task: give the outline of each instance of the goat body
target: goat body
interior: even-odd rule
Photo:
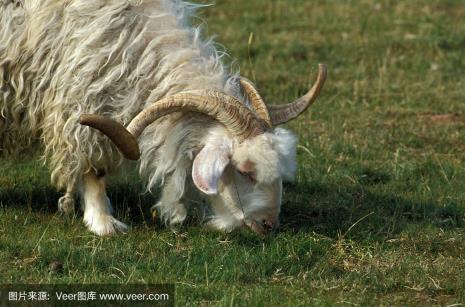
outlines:
[[[73,211],[76,192],[80,191],[85,206],[84,220],[89,229],[100,236],[126,230],[126,226],[112,217],[110,202],[105,194],[106,176],[123,163],[122,155],[105,135],[79,124],[79,116],[84,113],[101,114],[125,125],[154,102],[183,92],[197,90],[211,90],[221,92],[242,102],[247,108],[251,108],[248,97],[243,93],[238,76],[229,74],[220,60],[222,53],[216,50],[212,42],[200,39],[199,30],[190,26],[187,20],[196,6],[182,1],[156,0],[125,1],[121,0],[44,0],[36,1],[0,0],[0,151],[12,152],[31,145],[38,138],[44,145],[44,155],[51,172],[51,182],[56,188],[66,191],[59,201],[59,208],[65,212]],[[295,168],[295,138],[287,131],[279,128],[268,131],[251,141],[240,142],[220,123],[208,116],[196,112],[178,111],[159,119],[145,129],[138,140],[141,152],[139,168],[149,190],[161,181],[164,187],[160,201],[156,206],[165,222],[174,225],[184,222],[188,209],[184,196],[191,187],[196,194],[207,199],[212,209],[208,224],[218,229],[231,230],[245,224],[248,216],[254,216],[253,223],[259,219],[276,224],[281,200],[281,178],[292,178]],[[240,169],[245,164],[253,166],[255,172],[253,185]],[[213,188],[207,192],[197,178],[205,179],[205,185]]]

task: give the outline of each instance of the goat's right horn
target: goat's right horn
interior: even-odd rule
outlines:
[[[294,101],[294,102],[282,105],[267,105],[268,109],[273,125],[273,126],[285,123],[295,118],[305,111],[315,100],[319,94],[325,82],[327,74],[327,69],[325,64],[319,64],[319,69],[316,82],[310,90],[303,96]]]
[[[272,122],[265,102],[251,81],[241,76],[240,82],[252,105],[258,117],[262,119],[266,122],[269,127],[272,127]]]

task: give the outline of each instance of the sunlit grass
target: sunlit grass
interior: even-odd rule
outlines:
[[[19,158],[3,157],[0,165],[0,282],[77,283],[163,282],[176,284],[176,300],[179,305],[194,304],[306,305],[351,304],[417,305],[430,304],[446,305],[465,302],[465,56],[465,6],[459,1],[335,1],[237,0],[220,2],[203,10],[196,22],[206,21],[205,33],[214,34],[234,60],[226,59],[235,70],[255,81],[265,98],[272,103],[287,102],[304,92],[316,73],[317,63],[327,63],[329,70],[328,81],[320,98],[311,110],[287,127],[299,135],[297,181],[285,185],[281,232],[274,237],[260,238],[245,232],[226,234],[206,231],[194,224],[176,235],[151,219],[149,209],[158,196],[146,195],[134,175],[126,184],[116,180],[109,191],[120,218],[132,226],[128,235],[99,239],[85,230],[80,217],[65,219],[55,214],[59,194],[49,186],[47,170],[29,154]],[[64,266],[63,274],[49,271],[49,263],[60,260]]]

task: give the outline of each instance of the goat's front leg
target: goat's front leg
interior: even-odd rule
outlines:
[[[119,221],[112,216],[113,209],[109,200],[106,194],[106,183],[105,176],[97,176],[93,170],[83,175],[82,189],[81,194],[84,207],[84,222],[90,231],[100,236],[111,235],[117,232],[126,232],[128,228],[125,224]]]
[[[76,182],[74,179],[72,182],[68,182],[68,184],[64,196],[60,197],[58,202],[58,206],[59,212],[60,212],[66,215],[70,215],[74,213],[75,211],[75,198],[76,186]]]
[[[173,231],[177,232],[186,218],[187,216],[187,209],[184,203],[181,201],[183,196],[179,188],[180,183],[176,182],[175,177],[170,177],[167,181],[164,187],[160,201],[155,205],[151,207],[152,211],[157,209],[161,217],[161,220],[168,224]]]

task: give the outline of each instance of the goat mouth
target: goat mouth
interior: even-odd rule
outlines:
[[[270,227],[267,223],[261,223],[253,219],[249,219],[247,217],[244,221],[245,226],[246,226],[255,233],[262,236],[270,234],[274,232],[275,228],[274,227]]]
[[[255,233],[261,235],[266,235],[266,233],[264,229],[259,223],[252,219],[245,219],[244,222],[245,225],[251,230]]]

